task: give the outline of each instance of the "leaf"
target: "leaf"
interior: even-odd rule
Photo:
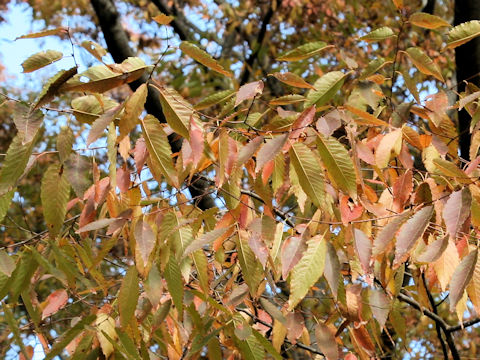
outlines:
[[[372,31],[369,33],[361,37],[360,40],[362,40],[368,42],[373,42],[380,41],[396,36],[391,28],[385,26]]]
[[[61,70],[48,80],[43,87],[34,104],[33,103],[32,111],[39,108],[45,104],[49,103],[60,90],[63,85],[77,73],[77,66],[67,70]]]
[[[467,184],[471,183],[471,180],[465,172],[457,167],[454,163],[440,158],[433,158],[433,162],[435,166],[440,172],[442,174],[450,177],[454,177],[458,182],[463,184]]]
[[[67,159],[64,164],[64,168],[65,174],[71,185],[75,193],[79,198],[83,198],[85,191],[90,187],[92,174],[91,173],[91,163],[87,157],[80,155],[76,153],[72,153]]]
[[[449,238],[447,247],[443,253],[433,264],[434,269],[441,287],[442,291],[446,291],[447,286],[450,281],[452,276],[460,262],[458,252],[454,242]]]
[[[329,242],[327,242],[327,252],[325,262],[324,276],[328,283],[334,297],[337,298],[340,278],[341,278],[341,268],[339,260],[335,249],[333,245]]]
[[[14,122],[19,134],[22,138],[22,146],[32,141],[43,122],[43,114],[40,110],[30,111],[30,107],[25,104],[21,103],[16,103],[15,110],[13,118]]]
[[[7,254],[4,250],[0,250],[0,271],[9,277],[10,277],[13,272],[15,269],[15,263],[12,259],[12,257]]]
[[[257,173],[263,168],[265,164],[274,159],[277,154],[278,154],[285,144],[288,138],[288,134],[282,134],[266,141],[266,142],[258,152],[256,158],[256,165],[255,172]]]
[[[325,357],[329,360],[335,360],[339,359],[339,355],[338,348],[335,338],[335,336],[328,326],[322,322],[319,322],[315,327],[315,338],[320,351],[324,353]]]
[[[198,111],[203,110],[214,105],[219,104],[224,102],[230,98],[235,95],[236,92],[233,90],[224,90],[222,91],[216,92],[210,95],[203,99],[194,106],[194,109]]]
[[[12,201],[15,191],[15,189],[12,190],[4,194],[0,194],[0,222],[2,222],[7,213]]]
[[[150,225],[144,220],[140,219],[135,225],[134,234],[135,239],[137,248],[140,253],[143,263],[147,264],[149,258],[151,253],[154,248],[156,241],[156,235],[153,231]]]
[[[291,291],[288,303],[288,309],[291,310],[303,299],[309,290],[318,280],[323,273],[325,264],[325,260],[327,249],[325,239],[321,236],[317,235],[307,241],[307,248],[299,262],[296,264],[291,273]]]
[[[167,14],[161,13],[160,14],[152,18],[154,21],[161,25],[167,25],[171,23],[174,19],[174,17],[166,15]]]
[[[308,83],[301,77],[296,74],[290,72],[286,72],[280,73],[281,72],[277,72],[268,75],[275,77],[278,80],[286,84],[294,87],[301,88],[315,89],[313,86]]]
[[[173,300],[173,302],[177,310],[178,316],[182,319],[183,313],[183,302],[184,290],[182,278],[178,262],[173,256],[170,256],[164,272],[164,276],[167,283],[168,290]]]
[[[417,68],[421,72],[426,75],[431,75],[440,81],[444,82],[444,80],[440,69],[436,63],[434,63],[432,59],[421,49],[417,47],[409,47],[405,52],[413,63]]]
[[[215,60],[206,52],[198,47],[192,43],[186,41],[182,41],[180,45],[180,50],[184,53],[188,55],[198,62],[216,72],[229,77],[231,77],[234,75],[232,73],[226,70]]]
[[[252,333],[247,339],[237,342],[237,346],[241,354],[243,359],[256,360],[261,360],[265,359],[265,354],[263,349],[260,343]]]
[[[77,120],[81,123],[86,123],[91,124],[95,120],[102,114],[111,109],[118,106],[118,102],[115,101],[110,98],[99,94],[94,95],[88,95],[76,98],[71,102],[71,106],[74,114]]]
[[[305,240],[300,236],[290,236],[283,242],[281,250],[282,276],[285,281],[292,268],[298,263],[302,256],[306,248]]]
[[[468,187],[464,187],[463,189],[452,193],[449,198],[445,204],[442,215],[446,225],[448,233],[449,233],[452,239],[455,239],[457,233],[466,220],[470,215],[470,209],[472,201],[472,197]]]
[[[0,196],[4,195],[15,187],[18,180],[22,175],[27,165],[35,143],[35,140],[23,145],[23,139],[20,135],[16,135],[13,139],[7,151],[7,153],[3,161],[0,173]]]
[[[20,330],[17,321],[14,317],[12,310],[10,309],[11,305],[6,303],[2,303],[3,317],[8,325],[9,332],[11,332],[14,339],[15,339],[16,345],[20,347],[20,352],[26,359],[30,359],[25,346],[22,338],[20,334]]]
[[[150,169],[158,181],[161,182],[161,174],[166,178],[167,182],[173,186],[178,187],[178,181],[171,157],[172,153],[168,139],[159,122],[156,118],[151,115],[147,115],[141,122],[143,134],[147,148],[149,152],[149,157],[152,163],[152,167]]]
[[[407,170],[404,174],[398,177],[395,181],[393,187],[393,199],[394,211],[397,213],[401,213],[403,210],[413,190],[413,171]]]
[[[298,176],[299,182],[302,188],[316,206],[321,209],[325,202],[325,186],[323,176],[320,170],[320,165],[317,159],[311,150],[307,146],[302,143],[294,143],[289,152],[291,161]]]
[[[473,304],[476,312],[479,313],[480,305],[480,261],[478,261],[478,256],[477,258],[477,262],[475,266],[474,274],[473,274],[471,283],[470,284],[467,289],[469,297]]]
[[[331,180],[337,188],[343,191],[354,199],[357,197],[357,190],[356,177],[353,163],[347,151],[341,143],[333,137],[325,137],[318,133],[317,142],[317,148],[329,176]]]
[[[243,276],[252,296],[254,298],[258,289],[258,286],[263,278],[263,270],[260,264],[257,260],[255,256],[248,243],[248,233],[245,231],[240,231],[237,237],[236,245],[238,256],[239,261]]]
[[[347,75],[339,71],[334,71],[325,74],[315,81],[313,87],[317,90],[310,90],[307,95],[306,100],[304,107],[307,108],[315,104],[317,108],[325,104],[332,99],[341,87],[342,86]]]
[[[64,289],[59,289],[50,294],[45,301],[46,305],[42,311],[42,320],[54,314],[64,307],[67,303],[69,297],[67,293]]]
[[[432,263],[439,259],[440,257],[446,249],[448,245],[449,241],[449,237],[447,234],[446,236],[440,237],[432,243],[428,244],[424,251],[415,259],[419,262],[428,263]]]
[[[451,27],[450,23],[439,17],[428,13],[421,12],[417,12],[412,14],[409,18],[409,22],[415,25],[423,28],[432,29],[436,29],[440,27]]]
[[[447,43],[447,47],[452,49],[457,47],[467,42],[480,35],[480,20],[471,20],[473,21],[466,22],[458,25],[451,29],[448,35]]]
[[[103,134],[105,130],[108,126],[110,124],[123,108],[123,105],[119,105],[107,111],[96,119],[93,123],[87,138],[87,147],[98,139]]]
[[[462,260],[455,270],[452,276],[450,283],[450,293],[449,297],[450,303],[450,311],[454,311],[458,302],[463,296],[465,290],[468,284],[472,278],[475,268],[478,256],[478,249],[475,249],[462,259]]]
[[[261,136],[257,136],[247,144],[241,148],[238,154],[236,166],[238,168],[242,167],[246,161],[248,161],[258,149],[263,142],[264,138]],[[257,162],[258,164],[258,159]]]
[[[154,85],[150,85],[159,91],[162,108],[167,122],[174,131],[188,140],[189,138],[189,126],[191,117],[193,117],[195,121],[199,121],[198,116],[193,111],[192,105],[191,105],[178,93],[172,88],[158,87]]]
[[[297,47],[284,53],[277,58],[278,61],[297,61],[306,59],[318,54],[323,50],[334,47],[321,41],[316,42],[311,42]]]
[[[51,237],[54,238],[59,232],[63,224],[67,210],[67,204],[70,194],[70,185],[63,170],[63,166],[56,164],[52,164],[45,173],[42,180],[41,189],[41,198],[44,217]]]
[[[117,140],[119,142],[127,135],[133,130],[138,123],[139,117],[144,109],[144,105],[146,101],[148,92],[147,85],[142,83],[136,90],[133,94],[129,96],[125,103],[123,115],[120,119],[119,124],[119,136]]]
[[[419,211],[402,226],[397,237],[395,253],[394,266],[403,262],[405,257],[408,256],[409,252],[413,247],[417,241],[423,234],[428,226],[434,210],[433,206],[428,206],[423,208]]]
[[[128,269],[124,278],[118,294],[118,303],[120,318],[120,323],[123,329],[127,327],[134,314],[138,300],[139,296],[139,283],[138,274],[135,266],[130,266]]]
[[[355,245],[355,249],[359,260],[365,272],[368,272],[370,267],[370,262],[372,251],[372,247],[370,239],[360,229],[354,228],[353,230]]]
[[[209,232],[203,234],[187,246],[183,255],[184,257],[196,251],[213,242],[217,239],[224,235],[226,231],[230,229],[229,227],[222,227],[213,230]]]
[[[52,35],[56,35],[62,37],[67,34],[68,34],[68,28],[64,27],[60,27],[58,28],[50,29],[24,35],[21,36],[16,38],[15,40],[21,39],[25,39],[38,38]]]
[[[61,52],[54,50],[45,50],[47,51],[42,51],[32,55],[24,61],[21,65],[24,73],[32,72],[48,65],[56,61],[60,60],[63,56]]]
[[[141,77],[143,73],[152,67],[146,65],[143,60],[137,57],[129,57],[120,64],[114,64],[109,66],[105,65],[99,65],[88,68],[86,71],[76,75],[71,79],[61,86],[59,90],[64,92],[69,91],[76,91],[102,93],[119,86],[136,80]],[[83,80],[88,79],[88,81]]]
[[[361,125],[376,126],[383,126],[387,127],[388,125],[389,124],[384,121],[379,119],[367,112],[345,104],[345,108],[350,112],[357,116],[355,119],[356,122]]]
[[[82,47],[98,60],[103,63],[102,59],[107,53],[107,51],[101,46],[99,44],[89,40],[83,40],[81,44]]]
[[[387,134],[381,139],[379,144],[375,152],[375,162],[377,166],[381,169],[387,167],[390,161],[391,154],[397,155],[400,153],[402,141],[402,133],[401,129],[396,129]]]
[[[235,107],[245,100],[254,99],[257,95],[262,94],[264,86],[264,85],[263,81],[259,80],[254,82],[248,83],[244,85],[239,88],[236,94]]]
[[[114,352],[114,347],[108,338],[112,339],[113,341],[117,339],[118,336],[115,330],[115,320],[107,314],[103,313],[99,313],[97,317],[95,323],[97,330],[97,337],[101,348],[104,355],[107,360],[112,353]]]
[[[193,262],[197,272],[197,278],[198,276],[200,286],[204,293],[205,294],[209,294],[210,289],[209,282],[208,260],[206,255],[202,250],[198,250],[193,252],[192,256]]]
[[[73,142],[74,144],[75,138],[73,132],[70,127],[65,126],[61,128],[60,132],[56,140],[56,147],[59,154],[60,162],[64,163],[72,152]]]
[[[386,295],[384,291],[380,290],[371,290],[369,293],[369,300],[370,308],[372,312],[373,316],[378,322],[381,328],[383,329],[388,318],[389,313],[391,308],[391,302],[390,298]]]

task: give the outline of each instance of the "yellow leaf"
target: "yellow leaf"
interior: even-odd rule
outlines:
[[[195,45],[189,42],[183,41],[180,46],[180,50],[191,57],[198,62],[207,67],[225,76],[232,77],[233,75],[232,73],[226,70],[215,60],[206,52]]]

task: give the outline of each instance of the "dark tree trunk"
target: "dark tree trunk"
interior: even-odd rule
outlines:
[[[457,91],[460,93],[465,91],[465,79],[479,87],[480,85],[480,39],[478,37],[455,49],[457,84],[458,84]],[[454,26],[472,20],[480,20],[480,0],[455,0],[455,11]],[[460,153],[461,157],[468,160],[470,159],[469,152],[471,139],[470,130],[471,117],[464,108],[458,114],[458,125],[459,133]]]

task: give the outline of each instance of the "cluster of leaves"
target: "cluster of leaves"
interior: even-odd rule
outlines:
[[[102,63],[77,74],[77,67],[59,72],[47,82],[35,100],[26,104],[6,98],[13,108],[17,133],[2,160],[0,174],[0,220],[4,219],[34,167],[48,166],[42,175],[37,207],[43,212],[42,227],[19,241],[7,236],[0,252],[0,296],[3,316],[13,336],[4,335],[3,342],[17,345],[21,358],[31,359],[32,347],[25,342],[24,334],[35,334],[49,360],[66,352],[73,358],[157,359],[210,358],[314,357],[362,359],[402,352],[423,328],[433,334],[421,316],[435,324],[439,342],[456,356],[455,333],[480,321],[470,314],[480,314],[480,262],[478,258],[478,229],[480,218],[478,103],[480,92],[472,84],[452,107],[443,89],[421,101],[416,84],[435,79],[440,89],[451,74],[441,61],[428,55],[443,49],[421,48],[413,40],[418,32],[434,30],[446,52],[480,35],[480,20],[452,27],[443,19],[432,14],[408,12],[400,0],[394,0],[399,19],[395,26],[382,26],[355,39],[358,48],[371,54],[368,60],[347,56],[306,76],[315,61],[339,49],[321,40],[302,44],[277,55],[278,70],[247,84],[237,84],[234,73],[192,42],[182,41],[178,50],[231,85],[231,89],[218,90],[195,102],[156,77],[156,66],[147,65],[140,57],[130,57],[119,64],[104,64],[105,49],[90,40],[79,45]],[[459,159],[456,127],[448,112],[464,108],[472,115],[470,163]],[[46,110],[69,115],[69,123],[55,135],[56,149],[34,153],[42,144],[41,131]],[[34,72],[64,57],[53,49],[32,55],[22,65],[25,72]],[[85,156],[76,145],[87,130],[86,148],[106,137],[104,156]],[[166,123],[145,112],[152,93],[160,103]],[[114,98],[114,90],[141,79],[147,79],[124,99]],[[70,29],[56,28],[22,37],[67,36]],[[273,78],[293,93],[275,97],[268,85]],[[411,101],[396,105],[393,89],[401,88]],[[59,99],[68,100],[70,106],[59,109],[46,106]],[[215,207],[199,206],[202,197],[214,197]],[[164,14],[153,19],[164,26],[174,19]],[[191,196],[199,182],[206,188],[200,195]]]

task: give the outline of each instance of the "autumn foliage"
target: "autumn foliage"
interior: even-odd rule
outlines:
[[[55,37],[71,43],[76,66],[59,71],[44,82],[42,90],[25,98],[7,87],[2,89],[0,114],[14,123],[5,153],[0,155],[0,292],[1,306],[0,354],[31,359],[34,343],[40,343],[47,360],[63,355],[75,359],[228,359],[301,358],[354,359],[418,357],[478,357],[480,302],[480,266],[478,246],[480,220],[479,89],[469,83],[456,100],[452,51],[480,35],[480,20],[452,27],[448,5],[434,16],[399,0],[387,2],[372,1],[371,9],[347,0],[328,6],[307,1],[273,1],[250,21],[258,27],[245,26],[239,17],[248,14],[248,4],[218,5],[232,22],[222,23],[209,9],[202,12],[225,32],[196,33],[195,24],[185,31],[183,8],[162,7],[163,1],[135,2],[132,21],[147,22],[160,32],[173,31],[175,37],[147,42],[148,29],[130,30],[131,42],[139,41],[138,55],[111,62],[108,51],[117,59],[113,42],[105,32],[107,51],[94,33],[61,26],[54,15],[46,31],[24,35],[17,39]],[[33,54],[21,64],[26,74],[50,66],[67,55],[54,48]],[[471,115],[469,159],[460,158],[456,113],[463,108]],[[242,59],[235,47],[245,34],[250,49]],[[290,28],[312,27],[312,37],[286,31]],[[32,1],[35,16],[43,17],[49,9]],[[190,11],[202,9],[202,2],[190,1],[184,5]],[[103,30],[102,13],[92,2]],[[79,7],[89,17],[93,10]],[[329,31],[314,33],[320,25]]]

